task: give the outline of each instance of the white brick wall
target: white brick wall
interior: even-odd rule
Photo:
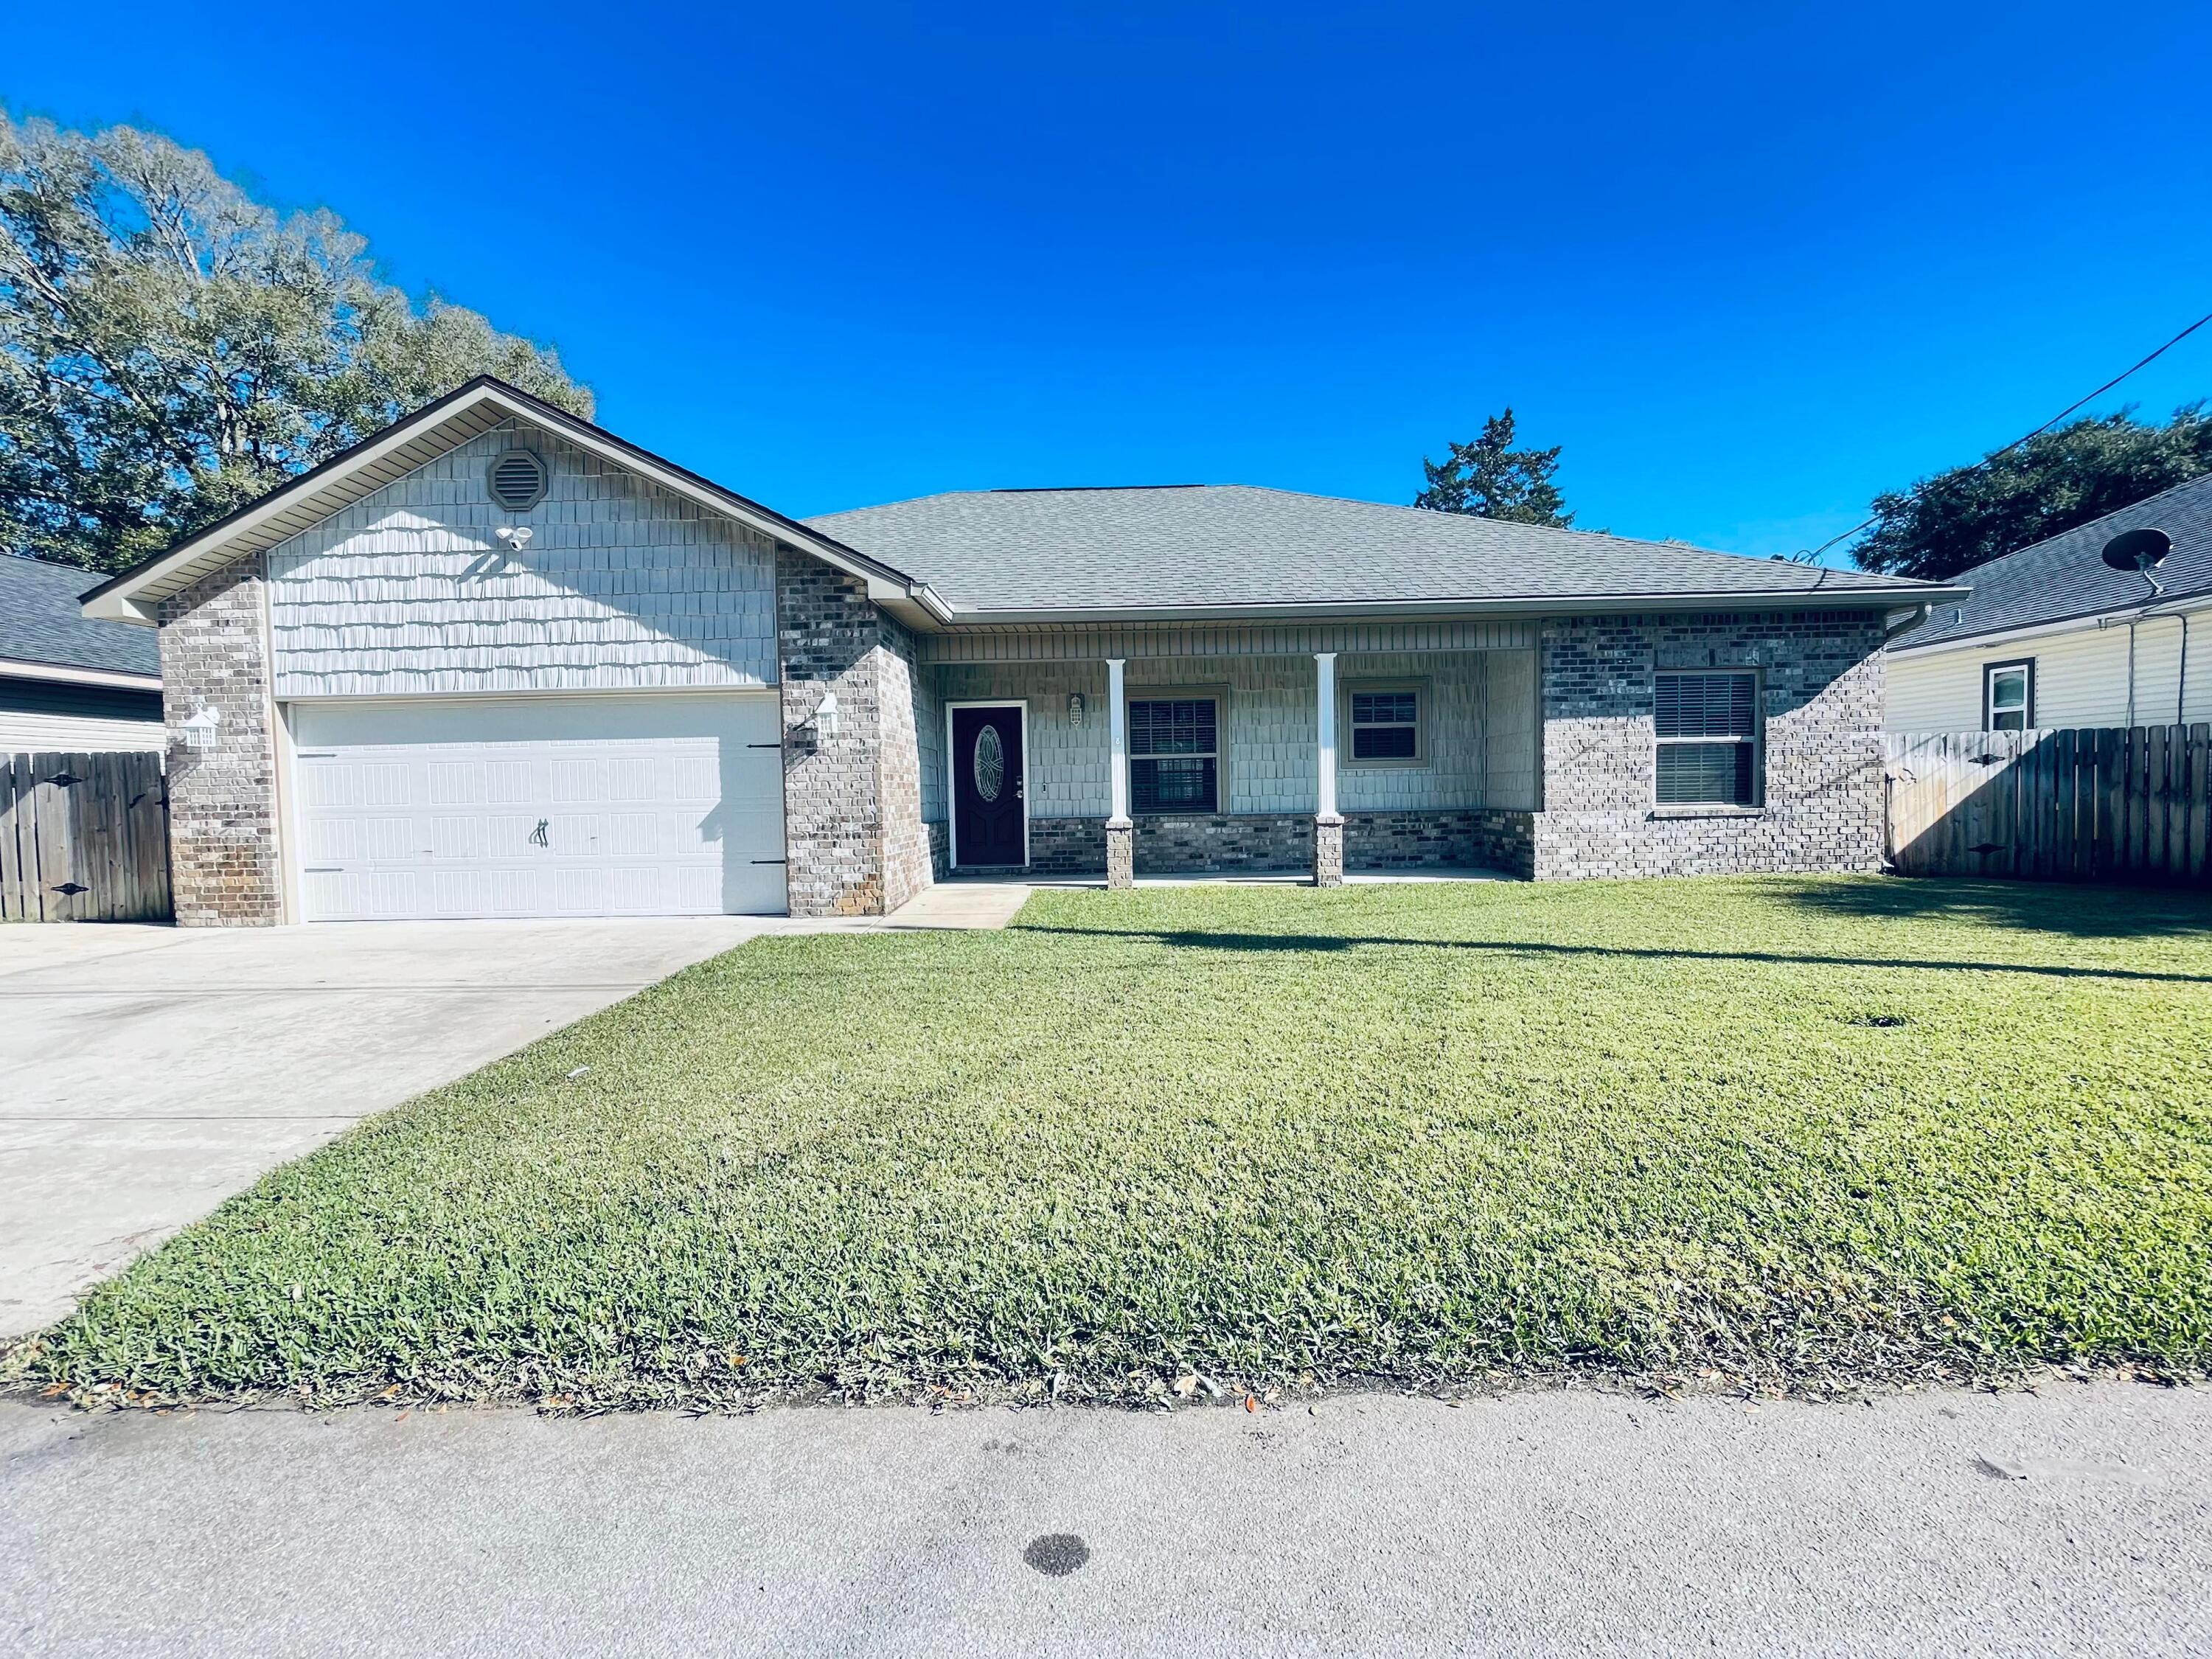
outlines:
[[[507,423],[400,479],[270,552],[270,636],[277,697],[568,690],[755,687],[775,684],[774,547],[769,541],[545,434]],[[517,445],[535,450],[551,473],[545,499],[521,514],[501,507],[489,496],[485,472],[494,456]],[[509,555],[491,532],[501,525],[528,525],[534,535],[520,555]]]

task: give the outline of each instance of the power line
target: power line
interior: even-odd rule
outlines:
[[[2134,375],[2188,337],[2212,322],[2212,313],[2209,312],[2119,374],[2079,399],[2027,434],[1957,471],[1965,471],[1986,465],[2032,441]],[[1880,516],[1873,516],[1798,557],[1804,562],[1812,562],[1828,550],[1879,523]]]

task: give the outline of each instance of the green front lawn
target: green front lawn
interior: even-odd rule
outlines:
[[[2188,1372],[2212,1359],[2212,902],[2193,896],[1991,884],[1774,878],[1617,884],[1176,889],[1039,895],[1011,932],[765,939],[704,965],[375,1121],[269,1178],[101,1289],[19,1364],[36,1378],[195,1396],[285,1389],[332,1401],[398,1394],[635,1403],[729,1399],[769,1386],[1139,1394],[1192,1370],[1259,1383],[1591,1371],[1784,1382],[1989,1372],[2037,1360],[2135,1361]]]

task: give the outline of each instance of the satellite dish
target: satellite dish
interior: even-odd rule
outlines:
[[[2172,539],[2166,531],[2147,527],[2123,532],[2109,540],[2101,550],[2103,562],[2117,570],[2146,572],[2160,564],[2171,551]]]

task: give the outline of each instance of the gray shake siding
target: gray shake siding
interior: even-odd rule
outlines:
[[[270,615],[277,697],[603,690],[757,688],[776,684],[773,543],[549,434],[507,423],[385,487],[270,551]],[[536,507],[512,513],[490,499],[485,473],[494,458],[514,447],[533,450],[549,465],[548,493]],[[493,533],[511,525],[530,527],[532,538],[513,553]]]
[[[1344,812],[1461,809],[1486,805],[1531,806],[1535,783],[1534,651],[1356,653],[1340,657],[1337,672],[1344,697],[1361,682],[1416,683],[1428,691],[1429,753],[1418,767],[1340,767],[1339,799]],[[1221,698],[1225,751],[1221,768],[1225,815],[1314,813],[1318,787],[1316,668],[1311,656],[1152,657],[1129,660],[1126,672],[1130,698],[1200,691]],[[1106,665],[1100,661],[938,665],[933,673],[942,701],[1026,700],[1029,712],[1029,795],[1032,817],[1105,817],[1109,806]],[[944,816],[942,760],[926,775],[925,816]],[[1070,714],[1071,693],[1085,700],[1081,726]]]

